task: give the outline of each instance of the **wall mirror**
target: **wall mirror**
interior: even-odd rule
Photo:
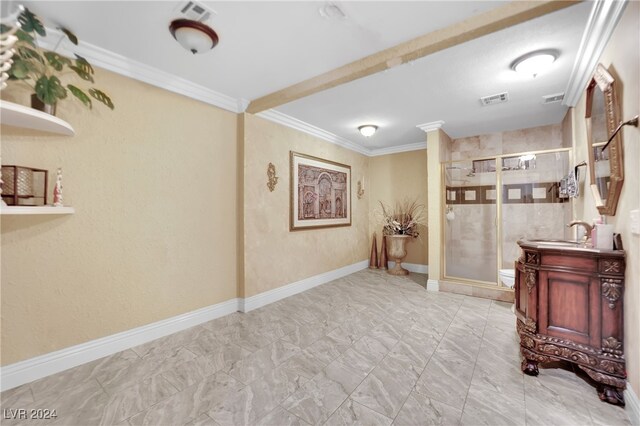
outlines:
[[[586,97],[586,122],[591,188],[599,213],[605,215],[615,215],[617,205],[624,179],[621,136],[619,132],[607,147],[603,149],[606,144],[620,122],[620,113],[614,78],[602,64],[598,64],[594,75],[587,88]]]

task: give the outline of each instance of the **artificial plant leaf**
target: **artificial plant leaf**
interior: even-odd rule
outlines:
[[[21,29],[27,32],[35,32],[44,38],[46,35],[46,31],[42,23],[36,15],[31,12],[28,8],[24,8],[24,10],[19,14],[18,19],[19,24],[20,22]]]
[[[68,84],[67,87],[72,94],[77,98],[86,106],[90,109],[92,108],[92,101],[86,93],[74,85]]]
[[[94,81],[92,75],[88,73],[83,69],[75,65],[69,65],[69,68],[73,70],[78,76],[84,80],[89,81],[93,83]]]
[[[3,34],[8,32],[14,28],[12,27],[2,23],[0,23],[0,33]]]
[[[54,52],[48,51],[44,53],[44,55],[50,65],[57,71],[61,71],[64,65],[71,65],[71,60]]]
[[[94,98],[100,102],[104,104],[112,110],[114,109],[114,105],[112,101],[108,95],[101,91],[97,89],[92,88],[90,89],[89,90],[89,94]]]
[[[45,64],[45,61],[38,51],[30,48],[28,47],[22,46],[17,49],[17,51],[18,55],[24,59],[26,60],[30,59],[34,59],[43,64]]]
[[[78,39],[74,33],[73,33],[69,30],[63,27],[58,27],[59,30],[63,32],[74,45],[78,45]]]
[[[77,66],[82,69],[88,74],[94,75],[94,70],[88,61],[84,58],[79,55],[75,54],[76,58],[76,66]]]
[[[26,43],[35,48],[36,47],[35,42],[35,41],[32,35],[26,32],[21,29],[18,29],[15,34],[19,41]]]
[[[66,98],[67,94],[66,89],[62,85],[59,79],[55,76],[48,77],[46,76],[41,76],[37,81],[35,87],[36,95],[43,103],[51,105],[55,104],[59,100]]]
[[[14,57],[13,61],[14,61],[11,67],[10,72],[11,76],[17,79],[25,79],[29,77],[29,73],[30,69],[28,61],[24,61],[21,59]]]

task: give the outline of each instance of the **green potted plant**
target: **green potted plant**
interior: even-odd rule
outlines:
[[[34,91],[32,95],[32,107],[42,110],[51,114],[55,114],[55,107],[58,101],[67,98],[69,92],[84,105],[90,109],[93,107],[92,98],[98,101],[113,110],[115,105],[106,93],[94,87],[83,89],[73,84],[64,85],[59,77],[67,73],[72,73],[83,81],[94,83],[94,69],[86,59],[75,53],[75,59],[67,58],[55,52],[42,49],[38,44],[38,36],[46,38],[46,30],[40,19],[27,8],[23,8],[17,17],[19,26],[15,34],[18,39],[14,46],[13,64],[10,70],[10,79],[23,82],[30,86]],[[65,37],[74,45],[78,45],[78,39],[72,32],[64,28],[59,28],[63,35],[56,48]],[[1,30],[2,34],[10,28],[3,24]]]

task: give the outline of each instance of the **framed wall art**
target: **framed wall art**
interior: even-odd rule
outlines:
[[[351,167],[346,165],[290,151],[291,179],[290,210],[290,231],[328,227],[351,226]]]

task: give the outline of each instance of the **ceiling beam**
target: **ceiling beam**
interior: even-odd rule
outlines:
[[[553,1],[515,1],[449,26],[432,32],[360,59],[335,69],[251,101],[246,111],[253,114],[273,108],[278,106],[367,76],[463,43],[483,36],[562,9],[580,2],[581,0]]]

